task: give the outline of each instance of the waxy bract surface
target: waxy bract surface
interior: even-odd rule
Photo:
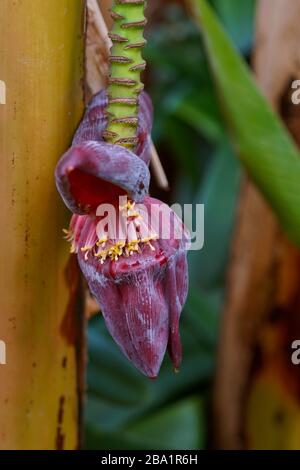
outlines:
[[[176,214],[165,204],[148,196],[150,151],[152,116],[151,99],[143,92],[140,97],[138,138],[139,142],[135,153],[123,147],[106,143],[102,138],[106,123],[105,108],[107,99],[104,91],[94,97],[76,134],[72,146],[61,159],[56,168],[56,179],[57,187],[66,205],[74,214],[67,234],[72,246],[71,252],[77,253],[80,266],[92,293],[99,303],[108,330],[125,355],[142,373],[152,378],[157,376],[167,347],[175,369],[179,368],[182,356],[179,329],[179,319],[188,292],[188,271],[186,254],[189,244],[189,235]],[[104,216],[97,211],[102,204],[111,204],[117,215],[121,217],[127,232],[125,237],[112,230],[99,229]],[[120,206],[120,197],[125,199],[125,206]],[[167,236],[164,232],[167,226],[171,229]]]

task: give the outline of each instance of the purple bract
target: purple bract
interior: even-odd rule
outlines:
[[[67,236],[72,245],[71,251],[77,254],[80,266],[91,291],[99,303],[108,330],[125,355],[142,373],[152,378],[157,376],[167,347],[175,369],[179,368],[181,361],[181,346],[179,330],[179,319],[188,292],[188,273],[186,251],[189,245],[189,235],[177,215],[165,204],[148,196],[149,182],[150,139],[152,120],[152,107],[150,98],[143,92],[140,97],[139,124],[138,133],[139,143],[135,153],[122,147],[106,143],[101,136],[106,124],[105,112],[106,94],[102,92],[94,97],[76,134],[72,146],[59,161],[56,170],[57,187],[67,207],[74,213]]]

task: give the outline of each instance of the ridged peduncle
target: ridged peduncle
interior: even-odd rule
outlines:
[[[113,45],[111,49],[108,94],[108,105],[106,110],[108,115],[108,122],[107,127],[103,134],[105,141],[126,147],[133,150],[137,143],[138,109],[138,100],[140,92],[144,89],[141,80],[141,72],[145,69],[146,63],[143,59],[141,52],[146,42],[143,36],[144,29],[146,22],[144,15],[146,0],[114,0],[111,14],[114,21],[114,25],[112,31],[109,35],[112,41]]]

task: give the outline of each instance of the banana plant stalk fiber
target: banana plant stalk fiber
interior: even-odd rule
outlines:
[[[83,112],[83,99],[82,86],[83,68],[84,0],[24,0],[20,1],[0,0],[0,78],[6,89],[6,104],[0,104],[0,148],[1,200],[0,223],[2,228],[0,236],[1,251],[0,270],[0,338],[6,344],[6,365],[0,365],[0,449],[75,449],[79,445],[82,363],[82,343],[83,321],[80,310],[79,278],[76,261],[70,262],[68,250],[62,236],[62,228],[66,226],[68,215],[57,195],[53,175],[56,161],[69,145]]]

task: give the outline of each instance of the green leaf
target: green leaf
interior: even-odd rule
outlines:
[[[204,446],[204,413],[202,401],[196,397],[191,398],[177,402],[150,415],[145,419],[125,428],[125,435],[128,435],[138,443],[143,443],[143,445],[151,449],[172,449],[193,450]],[[184,428],[185,432],[182,432]]]
[[[255,0],[245,0],[241,1],[233,0],[211,0],[211,1],[223,23],[227,31],[237,47],[243,52],[245,53],[249,52],[252,44],[253,38],[254,15],[255,11]]]
[[[202,288],[209,289],[216,287],[220,287],[224,282],[224,272],[228,257],[232,231],[236,209],[236,203],[239,192],[240,172],[240,166],[234,155],[231,147],[225,137],[225,141],[217,148],[206,173],[207,173],[195,199],[195,204],[200,202],[205,205],[204,244],[203,248],[199,251],[191,251],[189,255],[189,263],[191,278],[199,281]]]
[[[287,130],[258,88],[247,66],[234,47],[218,20],[212,9],[205,0],[190,0],[194,7],[195,14],[203,33],[205,44],[211,67],[222,105],[233,139],[238,155],[254,181],[258,187],[263,193],[278,216],[284,229],[296,243],[300,246],[300,193],[299,189],[300,175],[300,155]]]
[[[203,134],[207,139],[212,141],[221,140],[224,134],[220,119],[218,107],[216,105],[216,99],[211,88],[202,86],[201,92],[198,90],[194,89],[183,98],[175,110],[175,115],[180,118],[196,130]]]
[[[184,315],[186,326],[190,331],[190,338],[196,337],[196,341],[201,344],[201,348],[207,347],[213,355],[217,340],[220,310],[220,299],[216,294],[208,296],[203,294],[194,284],[192,279],[192,284],[189,289],[189,295],[184,310]]]
[[[169,117],[170,118],[165,120],[165,135],[166,145],[168,145],[171,154],[177,167],[181,173],[181,176],[186,175],[190,185],[190,189],[196,187],[201,175],[201,174],[197,160],[194,156],[197,150],[197,143],[198,137],[194,131],[188,126],[186,124],[175,118]],[[185,141],[188,136],[189,140]]]
[[[118,450],[157,450],[161,449],[166,450],[192,450],[204,448],[206,436],[205,429],[205,415],[204,400],[198,397],[193,396],[187,399],[181,400],[162,408],[155,412],[147,415],[146,417],[124,427],[121,432],[115,431],[103,431],[97,422],[95,422],[87,428],[86,437],[89,449],[99,450],[103,449]]]

